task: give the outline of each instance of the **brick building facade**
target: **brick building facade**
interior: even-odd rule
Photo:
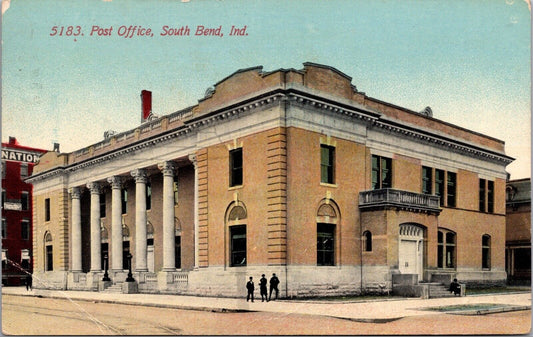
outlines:
[[[508,181],[506,191],[506,268],[508,279],[510,284],[531,284],[531,180],[527,178]]]
[[[32,272],[32,199],[32,186],[23,180],[32,174],[33,168],[38,161],[41,154],[47,151],[20,145],[15,137],[9,137],[9,142],[2,144],[2,285],[16,285],[23,284],[27,272]]]
[[[260,67],[239,70],[214,85],[195,106],[145,122],[137,128],[118,134],[110,133],[103,141],[70,153],[46,153],[29,180],[34,184],[35,222],[34,238],[35,270],[44,287],[97,290],[105,287],[101,280],[105,263],[109,267],[111,283],[120,284],[125,281],[128,254],[132,255],[133,276],[139,291],[227,296],[241,296],[248,276],[276,273],[281,279],[280,289],[283,296],[350,294],[392,289],[393,275],[405,274],[426,282],[445,275],[471,284],[505,283],[505,167],[513,160],[506,155],[502,141],[433,118],[430,107],[419,113],[372,98],[357,90],[349,76],[329,66],[305,62],[302,70],[284,69],[266,72]]]

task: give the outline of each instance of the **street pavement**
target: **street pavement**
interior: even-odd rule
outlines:
[[[491,304],[490,309],[467,311],[462,311],[461,314],[488,314],[486,313],[531,309],[531,292],[525,292],[440,298],[430,299],[391,297],[375,300],[318,301],[310,300],[292,300],[288,299],[266,302],[262,302],[256,298],[254,302],[247,302],[245,298],[227,298],[156,294],[128,294],[81,291],[68,291],[36,289],[28,291],[23,287],[2,287],[2,295],[30,296],[65,299],[72,301],[84,301],[181,309],[220,312],[252,312],[256,311],[295,314],[303,314],[325,316],[347,319],[362,322],[385,322],[412,316],[442,314],[442,311],[428,310],[432,308],[445,306]]]

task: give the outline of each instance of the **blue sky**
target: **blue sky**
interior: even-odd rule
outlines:
[[[530,177],[531,27],[529,6],[524,0],[398,1],[381,0],[369,1],[254,0],[240,1],[191,0],[187,2],[176,0],[90,0],[63,1],[57,0],[11,0],[2,21],[2,141],[13,135],[24,145],[52,149],[52,142],[60,142],[62,151],[69,152],[101,140],[105,130],[123,131],[136,127],[140,121],[140,92],[144,89],[153,91],[153,111],[161,116],[194,104],[203,96],[206,89],[238,69],[261,65],[268,71],[280,68],[301,68],[306,61],[330,65],[351,76],[353,84],[367,95],[417,111],[429,105],[433,109],[434,117],[505,141],[507,154],[518,159],[507,167],[513,178]],[[224,37],[189,36],[167,37],[158,36],[164,25],[177,28],[188,25],[193,34],[198,25],[215,28],[221,25]],[[154,37],[118,37],[118,27],[131,25],[153,29]],[[80,26],[85,36],[50,36],[53,26]],[[94,24],[104,28],[114,27],[112,36],[88,36]],[[227,36],[232,25],[247,28],[247,37]]]

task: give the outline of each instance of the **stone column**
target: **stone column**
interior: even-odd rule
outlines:
[[[175,204],[173,187],[174,177],[174,171],[176,170],[173,162],[168,161],[157,165],[162,172],[163,176],[163,267],[163,271],[175,271],[175,241],[174,243],[175,232],[174,217],[175,219],[174,206]]]
[[[81,216],[81,205],[80,201],[81,193],[81,189],[78,187],[73,187],[70,192],[71,193],[72,221],[72,263],[71,270],[74,272],[82,272],[82,239]]]
[[[100,183],[96,182],[87,183],[87,187],[90,191],[90,231],[91,255],[90,262],[91,260],[90,271],[93,272],[98,272],[102,270],[101,261],[101,234],[100,221],[101,223],[100,214],[100,195],[102,191],[102,187]]]
[[[198,269],[199,263],[199,234],[198,211],[198,171],[197,158],[195,154],[189,155],[189,159],[192,163],[194,167],[194,258],[194,269]]]
[[[121,191],[123,180],[123,178],[119,176],[114,176],[107,179],[112,188],[112,212],[111,219],[112,223],[111,234],[111,258],[112,258],[110,266],[111,270],[115,272],[123,271],[122,236],[122,208]]]
[[[135,254],[135,271],[140,272],[148,272],[147,263],[147,226],[146,203],[146,186],[147,178],[146,171],[142,169],[137,169],[130,172],[134,178],[136,183],[135,218],[135,247],[136,245]]]

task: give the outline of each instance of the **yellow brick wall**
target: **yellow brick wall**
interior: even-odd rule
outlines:
[[[38,271],[45,271],[45,246],[44,237],[48,231],[52,235],[53,255],[53,265],[54,271],[64,270],[68,270],[69,259],[68,256],[69,250],[68,217],[68,193],[66,189],[60,189],[52,191],[33,195],[33,210],[34,214],[33,221],[33,249],[34,269]],[[45,199],[50,198],[50,221],[45,221]]]

